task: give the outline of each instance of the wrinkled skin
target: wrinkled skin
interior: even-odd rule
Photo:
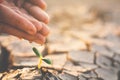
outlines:
[[[46,14],[44,10],[46,7],[46,3],[42,0],[5,0],[1,2],[1,0],[0,0],[1,4],[0,2],[0,33],[5,33],[13,35],[18,37],[21,38],[27,39],[27,40],[36,42],[40,44],[43,44],[45,41],[46,37],[49,33],[49,29],[46,24],[49,22],[49,18],[47,14]]]

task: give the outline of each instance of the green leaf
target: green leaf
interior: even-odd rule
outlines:
[[[33,50],[35,54],[39,57],[43,56],[39,53],[39,52],[34,46],[33,49]]]
[[[41,59],[48,64],[52,64],[52,61],[49,59]]]

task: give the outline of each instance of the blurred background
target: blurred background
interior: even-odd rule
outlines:
[[[59,0],[44,0],[46,1],[48,6],[47,10],[46,10],[50,17],[50,23],[48,24],[51,30],[51,32],[49,36],[48,37],[47,42],[46,44],[42,46],[34,43],[29,43],[29,42],[25,40],[21,40],[16,38],[12,36],[1,36],[0,39],[1,43],[9,49],[14,56],[19,56],[17,57],[14,58],[16,59],[20,56],[35,56],[33,53],[31,48],[34,46],[36,46],[44,55],[56,53],[67,53],[71,51],[96,51],[96,46],[94,45],[98,45],[103,47],[106,46],[111,48],[109,49],[113,49],[118,50],[120,46],[119,44],[120,32],[120,4],[119,6],[120,2],[119,0],[63,0],[65,1]],[[21,57],[21,59],[17,63],[24,61]],[[36,64],[36,62],[34,61],[31,59],[32,62],[35,62],[34,64]],[[25,62],[27,65],[27,63],[30,64],[32,63]],[[101,49],[98,48],[99,52]]]
[[[50,17],[50,23],[48,24],[51,30],[51,32],[49,36],[48,37],[47,42],[46,44],[42,46],[38,44],[34,43],[29,43],[28,41],[24,40],[17,39],[16,37],[10,36],[2,36],[1,35],[0,40],[3,46],[10,50],[13,55],[16,56],[14,60],[16,64],[23,65],[21,64],[31,65],[36,64],[36,60],[35,62],[34,59],[29,60],[32,62],[28,63],[28,59],[24,60],[22,57],[28,56],[26,57],[35,56],[32,51],[32,47],[35,46],[45,55],[57,53],[67,53],[71,51],[90,51],[94,52],[98,50],[99,51],[101,51],[101,49],[105,50],[104,47],[110,47],[110,49],[119,51],[119,47],[120,47],[119,43],[120,33],[120,4],[119,6],[120,2],[119,0],[63,0],[65,1],[59,0],[44,0],[46,1],[48,6],[46,10]],[[101,52],[104,53],[104,52],[105,51]],[[106,50],[105,52],[106,55]],[[112,54],[107,54],[110,55]]]
[[[49,25],[51,29],[51,33],[48,39],[49,43],[47,44],[51,44],[50,47],[51,52],[53,48],[56,48],[54,51],[61,50],[59,51],[74,50],[86,50],[86,44],[90,42],[90,44],[92,40],[96,38],[100,38],[103,39],[109,36],[113,37],[114,36],[110,34],[119,35],[120,15],[119,16],[120,10],[120,1],[118,0],[66,0],[62,1],[54,0],[46,0],[46,1],[48,4],[48,9],[47,11],[51,18],[50,24]],[[59,49],[57,49],[58,46]]]
[[[93,11],[93,10],[99,13],[99,14],[101,13],[102,15],[106,15],[107,18],[107,16],[108,16],[112,18],[113,19],[109,19],[118,22],[120,21],[120,15],[119,17],[120,9],[119,11],[120,5],[119,7],[120,1],[118,0],[105,0],[107,1],[101,0],[74,0],[76,1],[72,0],[67,0],[63,1],[51,0],[52,1],[47,0],[46,1],[48,4],[48,10],[52,10],[56,9],[55,10],[57,9],[58,11],[62,10],[63,12],[67,11],[65,10],[66,8],[71,9],[75,9],[70,12],[73,13],[77,13],[79,14],[81,10],[81,13],[84,13],[86,10],[86,14],[88,11],[88,13]],[[79,10],[81,9],[79,8],[85,8],[83,9]],[[109,14],[107,15],[105,14]]]

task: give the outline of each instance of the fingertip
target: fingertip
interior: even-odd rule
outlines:
[[[39,5],[44,11],[47,7],[47,5],[45,1],[43,0],[39,0],[41,1]]]
[[[21,29],[31,35],[35,35],[37,32],[37,30],[34,24],[30,21],[24,18],[23,20],[25,21],[21,21],[21,25],[17,25],[22,27],[21,28]]]
[[[27,32],[31,35],[35,35],[37,32],[36,28],[34,27],[36,26],[33,27],[27,31],[25,32]]]
[[[46,39],[43,35],[39,34],[36,35],[37,39],[34,41],[36,41],[41,44],[44,44],[46,40]]]
[[[48,24],[50,19],[47,13],[44,11],[39,7],[31,4],[27,2],[26,2],[24,6],[25,9],[33,16],[38,20],[44,22],[46,24]]]
[[[45,18],[43,22],[46,24],[48,24],[50,20],[50,16],[49,18],[48,14],[45,13]]]
[[[42,28],[42,23],[39,21],[33,18],[33,19],[30,20],[34,25],[36,28],[38,33]]]
[[[40,32],[43,36],[48,36],[49,32],[50,34],[50,29],[49,28],[46,24],[42,23],[42,27],[43,26]]]
[[[45,10],[47,7],[47,5],[45,1],[43,0],[30,0],[31,3],[36,5],[40,7],[41,9]]]

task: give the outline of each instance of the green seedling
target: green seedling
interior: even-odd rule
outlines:
[[[42,54],[40,54],[40,52],[34,47],[33,46],[33,50],[37,57],[38,55],[39,58],[38,69],[42,68],[41,67],[42,61],[46,62],[48,64],[52,64],[51,60],[49,59],[47,59],[43,58]]]
[[[48,64],[52,64],[51,60],[49,59],[41,59]]]

